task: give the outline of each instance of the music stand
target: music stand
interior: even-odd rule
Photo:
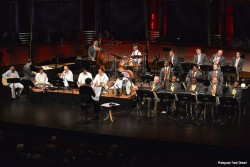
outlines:
[[[207,87],[211,84],[209,80],[207,79],[201,78],[197,78],[197,80],[198,82],[203,84],[203,85]]]
[[[209,65],[207,65],[203,64],[205,65],[200,65],[200,69],[203,71],[213,71],[213,66]]]
[[[196,65],[194,63],[188,62],[182,62],[181,65],[182,70],[187,73],[188,73],[191,68],[192,70],[193,65]]]
[[[71,89],[71,90],[73,94],[73,89],[77,89],[78,87],[77,82],[72,81],[68,81],[68,84]]]
[[[142,82],[147,83],[148,83],[154,80],[154,76],[152,75],[142,75],[141,78]]]
[[[234,106],[234,108],[240,107],[239,106],[237,99],[233,98],[233,96],[222,96],[224,97],[219,97],[220,104],[222,104],[226,106],[226,107],[229,106]],[[230,119],[230,114],[228,114],[228,119]],[[231,110],[226,110],[229,111]]]
[[[171,101],[175,100],[175,94],[173,94],[170,92],[158,92],[157,95],[158,98],[161,99],[171,100]],[[167,109],[167,113],[168,113],[170,106],[170,105],[168,102],[166,105]]]
[[[14,92],[15,96],[16,94],[16,92],[14,84],[16,83],[20,83],[20,78],[7,78],[7,83],[12,84]]]
[[[178,95],[177,93],[178,101],[184,101],[185,103],[185,107],[186,117],[189,117],[188,109],[188,105],[190,102],[190,104],[194,102],[196,102],[196,96],[191,94],[190,92],[180,92]],[[192,117],[192,110],[190,113],[191,117]]]
[[[197,97],[198,101],[203,102],[205,104],[204,109],[204,120],[206,120],[206,113],[207,107],[207,103],[216,103],[216,97],[211,95],[212,94],[198,94]],[[213,107],[212,109],[212,115],[213,113]]]
[[[153,92],[154,91],[149,90],[139,89],[140,90],[136,90],[136,93],[139,99],[138,103],[141,103],[141,99],[146,98],[155,98],[155,96]],[[139,111],[137,109],[137,111],[140,117],[141,115],[142,117],[141,108],[140,110],[140,106],[141,105],[137,104]]]
[[[54,87],[55,86],[59,89],[60,88],[64,88],[64,82],[61,80],[52,80],[51,83]]]

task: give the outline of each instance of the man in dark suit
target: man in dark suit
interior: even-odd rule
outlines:
[[[236,54],[235,58],[234,56],[232,60],[232,64],[230,65],[235,66],[237,74],[236,79],[237,80],[239,80],[239,73],[243,72],[242,71],[243,66],[244,62],[243,58],[241,58],[241,54],[238,50],[236,53]]]
[[[90,78],[86,78],[85,83],[85,85],[84,86],[80,86],[79,90],[79,94],[82,95],[86,95],[88,96],[87,103],[92,103],[94,108],[94,112],[96,116],[95,117],[94,119],[95,121],[99,119],[99,113],[101,109],[100,106],[97,101],[93,100],[91,96],[95,97],[96,96],[94,91],[92,87],[91,86],[92,79]]]
[[[197,48],[196,50],[196,54],[194,56],[194,64],[197,64],[198,66],[206,64],[208,64],[208,62],[207,57],[205,53],[202,53],[200,48]]]
[[[177,82],[177,77],[175,76],[173,76],[171,82],[167,83],[166,87],[166,91],[168,92],[172,92],[174,94],[178,94],[179,93],[181,89],[181,85]]]
[[[213,71],[210,71],[208,74],[208,80],[212,83],[213,78],[216,77],[218,80],[218,84],[222,86],[224,81],[223,72],[222,72],[218,69],[218,65],[216,64],[214,64],[213,67]]]
[[[102,52],[103,52],[103,49],[100,47],[99,46],[98,40],[94,40],[93,42],[93,46],[92,44],[88,49],[88,55],[89,59],[93,60],[92,61],[96,60],[96,53],[97,51]]]
[[[231,96],[233,96],[233,98],[237,99],[238,103],[239,104],[240,104],[242,97],[242,91],[240,87],[239,88],[239,83],[240,82],[236,81],[235,80],[234,85],[230,86],[226,94],[226,95]]]
[[[200,72],[198,70],[198,66],[197,65],[193,65],[193,69],[191,70],[189,70],[189,72],[186,77],[186,81],[189,83],[191,79],[191,78],[195,77],[196,78],[200,78],[202,76]]]
[[[169,61],[166,60],[164,63],[164,67],[162,69],[161,67],[160,76],[160,83],[165,86],[166,82],[172,81],[171,80],[171,79],[173,75],[173,70],[169,64]]]
[[[206,89],[204,88],[203,84],[200,83],[196,80],[198,79],[194,77],[190,80],[192,81],[187,85],[186,92],[196,93],[197,91],[198,94]]]
[[[172,64],[175,69],[176,66],[181,67],[181,61],[179,57],[175,54],[173,50],[170,50],[169,54],[169,58],[168,61],[172,63]]]
[[[223,50],[219,49],[221,50],[217,50],[219,51],[211,57],[213,58],[209,59],[211,60],[209,61],[213,64],[218,64],[219,66],[224,65],[225,65],[225,57],[223,55]]]
[[[223,90],[222,85],[219,84],[218,81],[217,77],[215,77],[212,79],[212,83],[208,88],[208,92],[211,93],[212,96],[222,96],[223,94]]]
[[[152,112],[150,113],[149,111],[148,115],[149,117],[151,113],[151,117],[155,117],[157,112],[159,101],[160,103],[160,99],[157,97],[156,93],[160,91],[164,90],[160,82],[160,80],[158,76],[155,76],[154,79],[153,83],[151,87],[151,89],[153,92],[155,96],[154,100],[153,98],[149,98],[148,101],[148,108],[151,112],[150,108],[151,110],[151,104],[153,101],[153,100],[155,101],[154,106],[154,108]]]

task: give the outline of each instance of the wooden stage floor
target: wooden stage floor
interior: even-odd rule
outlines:
[[[99,122],[85,125],[81,125],[77,124],[80,113],[80,107],[76,104],[67,104],[58,102],[48,103],[32,103],[21,99],[16,102],[0,101],[1,108],[0,113],[0,124],[1,130],[22,135],[48,137],[46,136],[56,135],[67,140],[89,140],[90,142],[107,144],[108,143],[117,143],[125,147],[130,147],[134,149],[142,149],[161,150],[165,150],[174,154],[190,155],[197,156],[223,156],[223,158],[239,156],[243,158],[242,161],[246,158],[250,149],[250,135],[249,131],[250,125],[250,118],[248,111],[243,121],[239,124],[232,123],[224,125],[218,125],[208,124],[201,126],[191,123],[187,123],[177,124],[171,121],[157,118],[149,118],[139,120],[131,114],[133,108],[127,109],[119,108],[114,111],[115,122],[102,121],[106,112],[102,112],[102,116]],[[247,105],[247,112],[249,109],[250,105]]]

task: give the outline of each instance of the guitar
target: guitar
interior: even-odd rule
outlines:
[[[13,77],[9,77],[5,78],[2,78],[2,85],[5,86],[9,86],[9,83],[7,81],[8,78],[15,78]]]

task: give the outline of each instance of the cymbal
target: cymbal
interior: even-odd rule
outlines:
[[[131,56],[132,59],[141,58],[142,58],[142,55],[135,55]]]

